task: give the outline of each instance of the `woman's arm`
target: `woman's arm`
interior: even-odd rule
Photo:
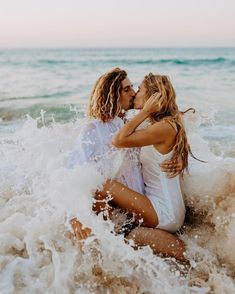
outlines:
[[[169,136],[172,132],[171,128],[167,122],[163,121],[154,123],[154,124],[142,130],[135,130],[149,115],[147,111],[143,109],[132,119],[123,126],[114,136],[112,140],[112,144],[118,148],[133,147],[140,147],[150,145],[156,145],[164,142]]]
[[[114,136],[112,140],[112,144],[117,147],[124,147],[119,145],[125,141],[125,139],[129,137],[134,133],[136,129],[149,115],[145,110],[141,110],[137,115],[123,126]]]
[[[161,95],[160,93],[156,93],[151,96],[145,104],[143,109],[132,119],[123,126],[114,136],[112,141],[113,145],[120,148],[125,147],[140,147],[150,145],[156,145],[165,142],[171,132],[170,131],[169,124],[164,121],[154,123],[154,124],[142,130],[136,131],[137,127],[147,118],[148,118],[151,113],[157,112],[159,107],[158,104],[158,99]]]

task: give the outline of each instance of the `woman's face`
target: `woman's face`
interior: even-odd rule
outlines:
[[[137,93],[136,94],[134,101],[134,109],[142,109],[144,105],[148,99],[148,97],[146,92],[146,88],[143,82],[139,85]]]

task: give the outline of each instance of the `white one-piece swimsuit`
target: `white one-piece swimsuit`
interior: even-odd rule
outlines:
[[[154,208],[157,213],[159,222],[157,228],[163,229],[171,232],[175,232],[180,229],[184,221],[185,215],[185,207],[180,187],[179,176],[169,179],[166,177],[166,173],[160,171],[160,163],[172,157],[172,151],[164,155],[155,149],[153,145],[150,146],[146,146],[141,148],[140,159],[142,166],[142,170],[145,186],[145,194],[150,200]]]

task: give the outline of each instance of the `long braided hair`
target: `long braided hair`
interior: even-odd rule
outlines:
[[[87,112],[87,116],[93,118],[99,119],[105,122],[109,121],[119,114],[121,110],[121,106],[119,102],[122,85],[122,81],[127,77],[127,73],[119,68],[114,68],[114,69],[104,74],[99,78],[94,86],[91,94],[89,100]]]

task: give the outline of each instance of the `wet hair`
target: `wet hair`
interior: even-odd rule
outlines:
[[[176,126],[177,132],[173,149],[173,160],[177,160],[178,156],[182,157],[184,169],[188,170],[188,158],[189,154],[194,158],[198,160],[192,153],[186,134],[182,119],[182,115],[190,110],[195,111],[193,108],[188,108],[185,112],[181,112],[178,108],[176,101],[176,94],[174,89],[168,76],[164,75],[154,75],[151,73],[144,77],[143,83],[146,89],[146,93],[148,98],[152,95],[156,93],[161,93],[161,97],[157,99],[159,99],[158,107],[159,111],[157,113],[153,113],[150,117],[151,123],[162,120],[163,119],[168,121],[172,126],[172,124]]]
[[[119,114],[121,110],[121,106],[119,102],[122,88],[122,82],[127,76],[127,72],[118,68],[114,68],[114,69],[104,74],[99,78],[94,86],[91,94],[89,100],[87,112],[87,117],[99,119],[104,122],[106,122],[112,119]]]

